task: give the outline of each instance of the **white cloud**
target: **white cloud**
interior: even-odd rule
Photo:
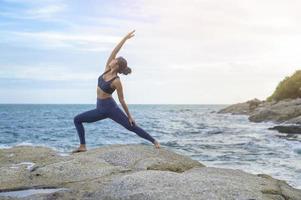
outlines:
[[[40,48],[48,48],[52,49],[61,48],[65,48],[75,50],[103,51],[109,50],[108,48],[111,44],[116,43],[119,39],[119,37],[114,37],[114,36],[98,34],[94,32],[90,34],[88,33],[84,33],[50,32],[29,32],[1,31],[0,34],[3,35],[3,40],[11,44],[14,43],[17,45]]]
[[[161,92],[150,88],[147,93],[150,100],[156,101],[158,96],[163,97],[165,102],[186,101],[194,103],[232,103],[256,97],[261,98],[267,97],[282,78],[292,73],[300,67],[301,59],[299,55],[301,48],[301,25],[301,15],[298,9],[301,5],[300,1],[260,0],[239,0],[220,1],[196,0],[192,1],[178,0],[145,0],[147,1],[121,2],[126,6],[114,4],[105,8],[107,15],[97,14],[97,9],[103,8],[101,3],[94,2],[93,6],[90,5],[89,13],[80,13],[66,2],[60,2],[67,7],[41,7],[31,16],[53,16],[49,19],[58,19],[67,22],[68,26],[65,30],[25,32],[15,32],[9,31],[0,33],[4,41],[11,43],[17,42],[28,47],[60,49],[73,50],[105,51],[107,55],[112,49],[129,30],[136,29],[135,37],[127,41],[121,52],[129,60],[134,72],[131,76],[129,83],[131,89],[136,91],[151,87],[153,82],[160,86]],[[57,18],[65,9],[73,13],[74,19],[71,14],[68,18]],[[54,80],[57,74],[67,74],[68,70],[60,72],[50,70],[49,73]],[[62,79],[80,78],[76,73],[71,72],[69,76],[58,76]],[[25,72],[32,75],[43,73],[37,70]],[[179,97],[181,90],[185,90],[185,98]],[[87,74],[86,79],[92,79],[92,75]],[[182,88],[185,82],[189,87]],[[144,81],[144,85],[135,83]],[[139,98],[133,94],[133,99]],[[234,91],[229,95],[230,90]]]
[[[24,0],[12,0],[10,1],[4,1],[9,5],[12,3],[22,5],[22,6],[17,7],[13,7],[9,9],[4,9],[0,12],[0,16],[3,16],[11,18],[20,19],[44,20],[55,20],[54,18],[58,16],[61,13],[67,10],[67,4],[64,3],[60,0],[44,0],[40,1]]]
[[[84,70],[77,71],[79,70],[73,70],[71,66],[54,65],[40,64],[35,64],[37,65],[23,66],[1,66],[0,77],[1,78],[24,79],[37,80],[60,81],[67,81],[71,80],[84,81],[95,81],[97,77],[97,74],[93,73],[93,71],[87,72],[82,71]]]
[[[64,11],[66,6],[63,4],[59,5],[49,5],[45,7],[33,8],[35,9],[27,10],[25,12],[25,16],[27,16],[31,18],[50,18],[54,15],[60,12]]]

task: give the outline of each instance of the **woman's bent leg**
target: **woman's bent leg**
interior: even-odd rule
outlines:
[[[79,134],[80,144],[86,144],[85,141],[85,131],[82,123],[85,122],[89,123],[93,122],[107,118],[106,114],[102,113],[99,109],[92,109],[94,110],[90,110],[77,115],[74,118],[74,123],[77,130],[78,136]]]
[[[134,125],[132,126],[129,121],[127,115],[117,106],[113,108],[112,108],[109,113],[108,116],[110,118],[124,127],[129,130],[135,133],[139,136],[153,143],[154,143],[155,139],[144,130],[140,127],[134,123]]]

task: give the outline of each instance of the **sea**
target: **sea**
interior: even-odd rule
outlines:
[[[166,148],[199,161],[209,167],[215,167],[237,169],[254,174],[264,173],[278,179],[284,180],[293,187],[301,189],[301,135],[287,135],[267,128],[277,125],[272,122],[253,123],[248,120],[248,115],[219,114],[216,112],[229,105],[223,104],[215,105],[197,104],[128,104],[129,111],[138,125],[160,142],[162,148]],[[74,116],[81,113],[95,108],[96,104],[0,104],[0,148],[8,148],[21,145],[46,146],[58,151],[62,155],[68,155],[71,151],[79,146],[79,139],[73,121]],[[107,118],[93,123],[84,123],[87,149],[113,144],[153,144],[133,133],[111,119]]]

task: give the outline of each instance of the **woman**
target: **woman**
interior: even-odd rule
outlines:
[[[82,152],[86,151],[85,135],[85,131],[82,123],[85,122],[89,123],[104,119],[109,118],[113,120],[132,132],[134,132],[141,137],[148,140],[154,144],[156,148],[160,148],[159,142],[157,141],[144,130],[136,124],[129,111],[124,99],[123,92],[123,88],[121,82],[117,73],[120,73],[126,75],[131,72],[131,68],[127,66],[127,61],[123,57],[119,57],[115,58],[118,52],[122,46],[125,42],[127,40],[134,36],[135,29],[133,31],[127,34],[115,48],[108,59],[106,65],[105,72],[99,76],[98,80],[97,93],[97,104],[95,109],[88,111],[82,113],[74,117],[74,123],[78,133],[80,141],[80,147],[71,152],[73,153]],[[126,113],[126,114],[121,110],[115,101],[112,97],[112,94],[116,88],[117,89],[118,99]]]

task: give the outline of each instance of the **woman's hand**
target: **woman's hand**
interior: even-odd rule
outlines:
[[[132,31],[125,36],[126,39],[129,39],[134,36],[134,34],[135,30]]]
[[[114,59],[121,48],[126,41],[128,39],[129,39],[135,35],[133,33],[136,31],[134,30],[130,32],[129,32],[118,44],[114,49],[111,54],[106,63],[106,70],[110,68],[108,67],[110,62],[113,60],[111,59]]]
[[[132,117],[131,116],[128,118],[131,125],[132,127],[135,123],[136,125],[136,123]]]

